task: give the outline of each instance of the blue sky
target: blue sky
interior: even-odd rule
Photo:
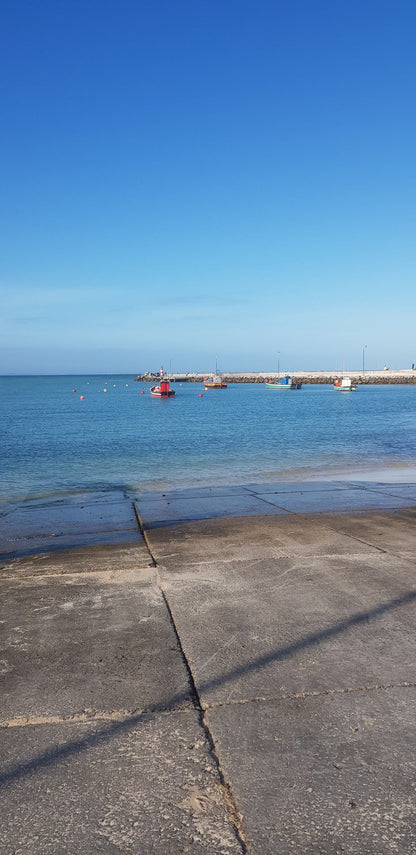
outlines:
[[[287,0],[192,0],[32,2],[28,0],[4,0],[1,38],[2,91],[0,277],[2,311],[0,325],[0,373],[138,372],[169,364],[176,370],[209,370],[217,363],[222,370],[274,370],[278,360],[285,370],[360,367],[365,344],[367,367],[409,367],[416,359],[415,333],[416,117],[414,105],[416,7],[414,2]]]

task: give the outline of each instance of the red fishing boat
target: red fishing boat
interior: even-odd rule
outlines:
[[[151,396],[155,398],[169,398],[174,397],[175,391],[171,390],[169,380],[164,378],[163,372],[163,368],[161,368],[160,375],[161,378],[160,383],[161,384],[151,387],[150,392]]]

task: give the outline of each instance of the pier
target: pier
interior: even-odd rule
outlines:
[[[276,379],[288,374],[296,381],[306,384],[332,384],[343,376],[348,375],[357,384],[363,385],[402,384],[416,384],[416,369],[383,369],[385,370],[352,371],[346,370],[318,371],[290,370],[277,372],[273,371],[255,372],[221,372],[222,378],[228,383],[263,383],[266,379]],[[171,382],[180,382],[203,383],[205,377],[213,372],[208,371],[203,373],[199,372],[173,373],[166,374]],[[159,372],[151,373],[147,372],[138,376],[134,379],[139,382],[154,382],[161,378]]]

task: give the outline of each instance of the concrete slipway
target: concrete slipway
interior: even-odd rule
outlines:
[[[377,853],[416,852],[414,723],[416,719],[416,644],[415,625],[416,486],[409,484],[328,482],[208,489],[128,497],[123,492],[76,495],[65,501],[4,507],[2,519],[1,604],[1,853],[120,853],[285,855],[289,853]]]

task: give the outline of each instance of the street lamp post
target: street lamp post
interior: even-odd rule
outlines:
[[[367,347],[367,345],[364,345],[362,352],[362,371],[364,375],[365,369],[365,350]]]

